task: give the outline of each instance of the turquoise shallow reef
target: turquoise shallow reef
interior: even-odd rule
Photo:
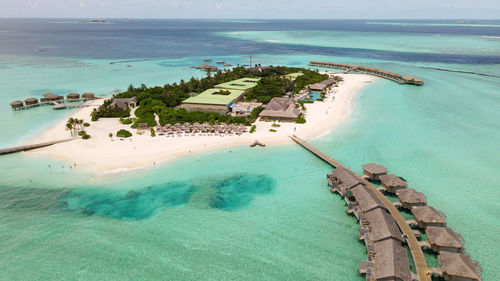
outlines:
[[[256,63],[305,67],[310,60],[324,60],[371,66],[424,78],[424,87],[403,86],[386,80],[379,80],[367,86],[355,97],[352,114],[342,127],[311,143],[357,172],[361,172],[360,164],[377,161],[407,180],[410,186],[426,194],[429,203],[445,213],[449,226],[466,238],[466,252],[483,267],[483,280],[496,280],[500,274],[497,252],[500,204],[500,182],[498,178],[500,163],[500,28],[494,26],[457,25],[452,22],[422,22],[306,21],[260,21],[238,22],[202,21],[158,21],[118,22],[105,28],[71,23],[30,20],[0,20],[0,47],[0,107],[0,146],[10,146],[34,136],[70,113],[43,107],[27,111],[13,112],[8,105],[11,101],[52,92],[58,94],[89,91],[107,97],[116,89],[125,89],[130,83],[156,85],[205,74],[188,67],[201,63],[205,57],[243,64],[249,59],[245,55],[254,54]],[[325,176],[331,168],[299,147],[291,146],[260,148],[236,147],[194,155],[146,170],[97,176],[59,161],[21,154],[0,156],[0,280],[364,280],[356,274],[360,260],[366,258],[364,245],[357,240],[359,227],[354,218],[347,215],[345,203],[327,189]],[[98,41],[90,48],[83,48],[74,42],[75,37]],[[48,33],[38,38],[20,35],[38,32]],[[490,76],[436,70],[444,69],[486,74]],[[132,65],[108,63],[124,60]],[[119,29],[114,38],[108,34]],[[134,35],[141,40],[128,41]],[[115,46],[113,53],[105,46]]]

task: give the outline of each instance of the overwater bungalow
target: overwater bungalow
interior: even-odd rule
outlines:
[[[38,104],[38,99],[36,98],[29,98],[24,101],[27,107],[28,106],[33,106]]]
[[[412,207],[411,211],[419,227],[424,229],[429,226],[444,227],[446,226],[446,222],[445,217],[443,213],[430,206],[420,206],[416,207]]]
[[[82,98],[86,100],[89,99],[93,99],[95,98],[95,94],[94,93],[90,93],[90,92],[88,93],[84,93],[82,96]]]
[[[360,267],[360,272],[366,272],[366,280],[385,281],[391,280],[392,281],[412,281],[412,274],[409,266],[407,250],[403,247],[399,241],[392,239],[388,239],[374,244],[374,256],[369,258],[369,262],[362,262],[362,266],[366,266],[365,270]]]
[[[374,163],[370,163],[362,165],[362,167],[364,174],[369,180],[378,181],[380,176],[382,175],[386,175],[388,172],[387,168],[381,165]]]
[[[363,214],[375,209],[380,208],[385,209],[384,205],[381,201],[373,192],[363,185],[357,185],[349,190],[354,200],[349,200],[350,205],[349,207],[354,213],[358,218]]]
[[[67,100],[78,100],[80,99],[80,95],[77,93],[69,93],[67,96]]]
[[[451,229],[446,227],[434,227],[430,226],[426,228],[425,232],[427,236],[432,250],[436,252],[441,252],[443,251],[457,253],[462,253],[464,249],[463,240],[462,236],[458,234]]]
[[[393,239],[397,240],[401,243],[405,241],[402,236],[402,234],[396,222],[392,216],[385,209],[377,208],[360,216],[360,223],[361,227],[360,232],[360,239],[364,239],[367,245],[371,243],[379,242],[388,239]]]
[[[360,180],[348,170],[342,167],[338,167],[329,174],[327,176],[327,180],[333,191],[337,191],[340,195],[344,196],[345,192],[357,185],[361,184]]]
[[[392,193],[396,193],[396,191],[400,189],[404,189],[408,186],[406,181],[395,175],[389,174],[391,175],[383,175],[379,176],[379,179],[382,185],[387,192]]]
[[[45,98],[41,98],[41,102],[52,102],[65,100],[63,96],[59,96],[52,93],[47,93],[43,95],[44,97]]]
[[[427,205],[426,198],[424,194],[415,190],[410,188],[405,188],[407,189],[400,189],[395,192],[398,197],[399,202],[401,203],[403,208],[411,210],[413,207],[418,206],[423,206]]]
[[[11,103],[10,104],[13,110],[14,109],[19,109],[23,108],[24,104],[23,101],[18,101],[20,100],[16,101],[15,101]]]
[[[480,273],[479,275],[480,270],[478,264],[471,259],[468,255],[459,253],[439,252],[438,259],[441,266],[442,275],[445,281],[481,281]]]

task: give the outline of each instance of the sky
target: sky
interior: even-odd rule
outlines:
[[[0,17],[4,18],[15,17],[54,18],[218,18],[241,19],[281,18],[304,19],[343,19],[347,18],[356,19],[500,19],[500,0],[421,0],[417,1],[399,0],[315,0],[311,1],[303,0],[0,0]]]

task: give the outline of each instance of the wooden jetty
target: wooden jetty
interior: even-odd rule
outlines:
[[[382,70],[363,66],[359,66],[332,62],[314,61],[310,61],[310,65],[313,66],[325,67],[330,68],[343,69],[347,72],[360,73],[374,75],[383,78],[391,80],[401,84],[407,84],[420,86],[424,84],[422,79],[411,76],[410,75],[404,76],[400,74]]]
[[[372,192],[390,213],[396,222],[402,232],[413,258],[417,274],[416,278],[420,281],[431,281],[431,271],[427,264],[420,244],[416,237],[414,232],[397,208],[393,205],[391,201],[384,196],[378,189],[365,179],[361,177],[353,172],[351,172],[352,175]],[[313,147],[303,140],[294,135],[289,137],[295,142],[311,152],[324,161],[336,168],[338,168],[349,170],[338,162]]]
[[[49,146],[60,143],[72,141],[73,140],[77,138],[66,138],[68,139],[64,139],[47,142],[35,144],[18,146],[9,148],[1,149],[0,150],[0,155],[4,155],[18,152],[27,151],[40,148]]]

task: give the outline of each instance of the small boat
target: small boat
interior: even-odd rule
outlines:
[[[226,63],[222,60],[220,61],[215,62],[218,64],[222,64]]]
[[[226,63],[228,64],[224,64],[224,66],[232,66],[232,64]]]

